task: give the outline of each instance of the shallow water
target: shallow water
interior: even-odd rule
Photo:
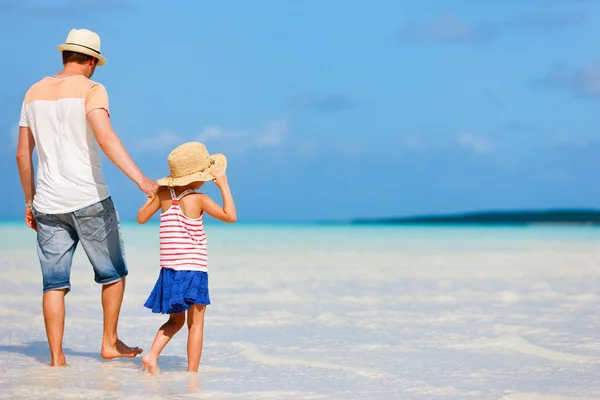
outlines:
[[[186,398],[231,399],[443,399],[567,400],[600,398],[600,325],[598,281],[600,274],[600,228],[407,228],[330,226],[208,225],[211,300],[206,316],[204,352],[199,374],[186,374],[186,332],[180,332],[165,349],[159,376],[147,376],[140,372],[140,359],[105,362],[99,356],[101,329],[100,287],[93,282],[92,270],[80,249],[72,270],[72,291],[67,297],[67,322],[65,338],[69,368],[47,368],[48,354],[40,303],[41,278],[34,246],[34,234],[16,223],[0,225],[0,398],[173,399]],[[157,226],[123,225],[130,273],[118,333],[128,343],[149,349],[155,333],[165,317],[154,315],[142,306],[158,274]]]

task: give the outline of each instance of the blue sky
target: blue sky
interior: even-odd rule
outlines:
[[[5,195],[0,198],[0,218],[20,218],[23,200],[14,159],[15,136],[22,98],[30,84],[62,68],[56,46],[64,41],[70,28],[88,28],[100,33],[107,65],[98,69],[93,79],[104,84],[109,92],[113,124],[136,162],[153,180],[169,174],[165,156],[180,142],[202,140],[212,152],[225,152],[229,159],[228,175],[236,198],[240,220],[313,220],[422,214],[497,209],[569,207],[597,207],[600,203],[600,45],[600,0],[508,0],[504,2],[432,0],[179,1],[170,3],[154,1],[54,1],[4,0],[0,2],[0,50],[5,61],[1,64],[0,167],[5,173]],[[132,218],[145,196],[106,160],[106,177],[122,218]]]

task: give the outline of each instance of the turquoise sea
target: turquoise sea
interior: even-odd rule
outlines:
[[[298,224],[208,224],[211,305],[207,311],[202,365],[198,374],[186,374],[186,332],[180,332],[165,349],[159,376],[147,376],[140,372],[140,359],[106,362],[99,358],[101,327],[100,287],[93,282],[92,271],[81,249],[77,253],[72,273],[72,291],[67,297],[67,322],[65,338],[69,368],[53,369],[45,366],[48,355],[41,308],[41,277],[35,251],[35,234],[18,222],[0,223],[0,398],[173,399],[450,399],[567,400],[600,398],[600,290],[600,229],[589,227],[411,227]],[[142,306],[158,275],[158,226],[122,223],[130,273],[119,328],[121,337],[127,342],[148,349],[156,331],[165,318],[152,314]]]

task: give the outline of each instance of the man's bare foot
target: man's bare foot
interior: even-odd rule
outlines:
[[[66,359],[64,355],[65,354],[62,354],[55,359],[51,359],[50,363],[48,364],[52,367],[63,367],[67,366]]]
[[[153,375],[160,371],[159,370],[157,359],[154,358],[149,355],[151,354],[148,354],[143,357],[142,358],[142,369],[144,372],[148,372],[148,374]]]
[[[142,353],[142,349],[138,347],[130,347],[124,344],[121,340],[117,340],[116,345],[102,344],[101,354],[102,358],[106,359],[125,358],[132,358]]]

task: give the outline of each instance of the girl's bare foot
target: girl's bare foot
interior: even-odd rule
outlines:
[[[160,371],[159,370],[157,359],[150,356],[152,355],[148,354],[143,357],[142,358],[142,368],[144,372],[148,372],[148,374],[153,375]]]
[[[186,384],[187,389],[191,392],[197,392],[201,390],[201,388],[200,375],[196,373],[191,373],[189,381]]]
[[[62,354],[55,359],[51,359],[49,365],[53,367],[63,367],[67,366],[66,359],[64,355],[65,354]]]
[[[130,347],[124,344],[121,340],[117,340],[117,342],[113,345],[103,343],[101,353],[102,358],[106,359],[125,358],[132,358],[142,353],[142,349],[138,347]]]

